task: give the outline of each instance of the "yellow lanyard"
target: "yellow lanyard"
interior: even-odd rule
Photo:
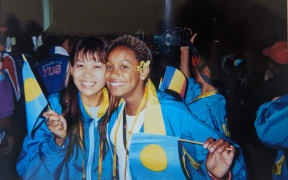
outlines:
[[[103,142],[101,142],[100,147],[99,155],[98,168],[98,180],[101,180],[102,170],[102,162],[103,154],[102,156],[103,146]]]
[[[85,156],[84,158],[83,143],[83,132],[82,127],[82,123],[79,119],[80,136],[80,145],[82,156],[82,179],[85,179],[86,175],[85,173],[84,160]]]
[[[137,110],[136,116],[135,117],[133,121],[131,129],[128,132],[128,137],[126,142],[125,157],[125,164],[124,175],[124,179],[126,179],[127,160],[127,155],[128,155],[127,151],[130,138],[137,120],[140,113],[146,101],[148,92],[148,88],[145,88],[145,92],[143,97],[142,98],[141,102]],[[118,117],[118,122],[115,133],[114,140],[114,144],[113,167],[113,176],[115,180],[116,178],[116,174],[117,164],[116,155],[117,149],[116,151],[117,143],[117,139],[118,131],[120,126],[121,120],[122,115],[123,117],[123,111],[125,107],[123,107],[119,116]],[[122,105],[125,106],[125,104]],[[119,118],[120,116],[120,120]]]
[[[214,91],[210,91],[201,95],[197,97],[188,104],[190,104],[200,99],[208,97],[213,95],[217,93],[219,91],[216,90],[212,90]]]

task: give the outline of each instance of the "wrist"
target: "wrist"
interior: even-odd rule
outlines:
[[[230,171],[227,171],[229,172],[225,174],[227,175],[225,175],[221,178],[219,178],[213,175],[208,171],[209,176],[214,180],[231,180],[231,176],[232,176]]]
[[[64,143],[66,139],[66,137],[60,137],[54,136],[54,140],[55,142],[58,146],[62,146]]]

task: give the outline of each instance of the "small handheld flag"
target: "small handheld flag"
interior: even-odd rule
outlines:
[[[163,79],[160,84],[159,90],[164,91],[168,89],[174,91],[179,94],[182,98],[184,98],[186,90],[187,80],[185,76],[181,71],[176,68],[171,66],[167,66],[165,72]]]
[[[186,178],[182,170],[181,165],[179,158],[178,145],[178,138],[170,136],[156,135],[141,133],[132,134],[131,140],[131,144],[129,150],[129,165],[131,177],[133,179],[186,179]]]
[[[41,122],[37,121],[39,116],[47,105],[48,105],[48,102],[41,89],[34,75],[24,54],[22,54],[22,55],[24,62],[23,66],[22,71],[24,86],[25,104],[26,110],[26,114],[27,128],[28,134],[32,136],[33,138],[32,132]]]

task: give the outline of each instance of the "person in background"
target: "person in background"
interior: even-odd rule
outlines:
[[[283,180],[288,178],[287,157],[288,159],[288,144],[287,140],[288,136],[287,132],[288,120],[288,93],[285,94],[285,90],[288,87],[284,87],[280,89],[275,89],[270,95],[274,94],[274,97],[266,101],[261,105],[259,107],[256,114],[255,126],[257,134],[260,140],[266,145],[278,151],[272,169],[272,175],[275,180],[279,179]],[[263,54],[270,57],[274,61],[283,69],[287,68],[288,62],[288,42],[276,42],[273,46],[266,48],[263,52]],[[281,82],[281,86],[287,86],[287,76],[285,77],[280,74],[272,78],[271,79],[273,83],[269,85],[276,85],[275,82],[279,85],[271,87],[272,89],[279,87]]]
[[[17,173],[24,179],[106,179],[112,179],[112,159],[110,149],[106,144],[100,144],[99,125],[109,105],[109,95],[105,85],[104,75],[105,71],[105,49],[107,45],[106,41],[101,38],[94,37],[81,39],[76,46],[75,53],[71,62],[67,87],[61,94],[53,94],[49,96],[49,100],[52,110],[46,111],[39,120],[46,122],[41,124],[40,128],[36,129],[34,139],[28,133],[23,144],[22,151],[18,159],[17,166]]]
[[[0,97],[1,101],[0,112],[0,166],[1,178],[6,179],[13,179],[17,177],[17,175],[15,171],[15,162],[13,158],[14,155],[15,157],[14,149],[15,151],[14,144],[15,138],[14,133],[13,122],[13,117],[15,109],[15,99],[13,90],[8,76],[10,76],[4,70],[0,70]]]
[[[288,148],[287,138],[288,138],[287,132],[288,120],[288,94],[280,97],[276,97],[272,100],[261,105],[258,109],[255,124],[256,131],[259,138],[265,145],[274,149],[277,149],[277,155],[274,161],[274,163],[271,169],[273,179],[275,180],[279,179],[283,180],[288,178],[287,158]]]
[[[71,51],[71,45],[72,43],[68,37],[58,35],[60,36],[51,37],[51,44],[53,44],[53,46],[50,50],[50,52],[49,56],[45,59],[40,61],[40,63],[36,64],[37,73],[40,77],[41,81],[41,84],[46,95],[49,95],[54,93],[58,93],[66,87],[65,80],[66,75],[68,71],[69,59],[69,54]]]
[[[288,65],[287,61],[288,57],[287,42],[279,41],[281,42],[276,42],[275,44],[270,47],[263,50],[262,54],[269,58],[269,62],[272,66],[273,72],[274,72],[273,77],[270,78],[265,81],[264,82],[259,91],[259,98],[258,102],[262,104],[263,102],[271,100],[274,97],[278,96],[282,96],[286,94],[288,94],[288,85],[284,85],[283,82],[287,82],[288,78]],[[266,69],[269,70],[270,68]]]
[[[219,80],[219,71],[217,59],[217,54],[208,52],[208,48],[206,49],[197,50],[193,45],[194,39],[198,35],[194,33],[190,41],[191,42],[190,46],[184,46],[180,47],[180,69],[185,75],[188,79],[188,83],[186,93],[184,100],[185,103],[188,107],[191,112],[211,128],[221,133],[226,136],[230,136],[226,115],[226,99],[219,91],[217,84]],[[192,65],[192,70],[194,77],[190,76],[190,60]]]
[[[17,101],[19,100],[21,96],[21,92],[18,80],[17,71],[17,64],[12,56],[6,50],[5,39],[5,35],[1,33],[0,36],[0,68],[1,70],[5,70],[8,73],[15,96],[15,98]]]
[[[247,70],[246,65],[246,61],[235,54],[227,54],[221,58],[221,78],[225,95],[226,101],[227,117],[229,129],[231,133],[231,138],[235,141],[241,145],[247,144],[246,138],[244,138],[247,133],[247,129],[245,126],[246,119],[244,114],[244,107],[246,106],[245,97],[245,92],[250,79]]]
[[[187,178],[194,179],[205,179],[209,178],[218,179],[235,179],[246,179],[245,162],[239,162],[238,157],[234,159],[236,164],[232,165],[234,155],[235,147],[228,142],[218,137],[226,138],[205,125],[186,108],[185,104],[175,99],[171,96],[160,91],[156,91],[155,87],[148,77],[150,70],[149,65],[152,57],[149,49],[143,41],[129,35],[123,35],[112,41],[107,51],[105,80],[110,93],[116,100],[110,103],[108,114],[110,114],[106,120],[101,122],[101,127],[100,131],[102,137],[106,137],[106,130],[108,127],[108,136],[106,142],[110,143],[114,154],[113,177],[121,179],[133,179],[129,166],[129,157],[134,153],[130,151],[131,134],[137,133],[142,134],[146,133],[159,135],[170,136],[187,139],[194,139],[200,141],[206,141],[203,147],[188,143],[184,143],[180,145],[181,153],[180,157],[184,159],[183,168],[186,173]],[[233,151],[224,150],[229,146]],[[217,141],[208,137],[212,137],[219,139]],[[179,157],[175,151],[174,156]],[[204,148],[209,148],[207,152]],[[191,161],[195,162],[193,166]],[[123,101],[119,100],[123,97]],[[196,163],[198,168],[194,166]],[[148,177],[141,177],[144,179]],[[105,140],[105,138],[100,139]]]

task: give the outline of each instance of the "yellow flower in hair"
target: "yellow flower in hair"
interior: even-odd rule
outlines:
[[[141,61],[139,65],[137,66],[137,70],[138,72],[142,72],[143,69],[147,67],[149,67],[150,63],[150,60],[146,61],[145,63],[145,61]]]

